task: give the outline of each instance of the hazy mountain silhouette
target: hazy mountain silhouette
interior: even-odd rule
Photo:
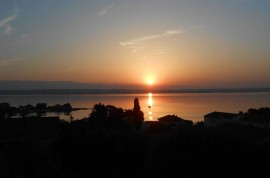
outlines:
[[[57,89],[102,89],[117,88],[130,89],[132,88],[139,89],[139,86],[131,85],[117,85],[92,83],[84,83],[69,81],[33,81],[7,80],[0,80],[0,90],[38,90]]]
[[[75,82],[71,81],[20,81],[0,80],[0,94],[103,94],[101,93],[110,94],[119,94],[142,93],[152,92],[155,93],[224,93],[247,92],[270,92],[270,87],[260,88],[253,87],[249,88],[235,88],[231,87],[225,88],[203,88],[183,86],[155,86],[151,88],[145,85],[108,84],[84,83]]]

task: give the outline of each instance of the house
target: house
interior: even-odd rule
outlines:
[[[166,115],[166,116],[159,118],[158,117],[158,121],[167,125],[178,126],[180,125],[191,126],[193,125],[193,122],[188,120],[185,120],[175,115]]]
[[[210,113],[204,116],[204,123],[205,127],[215,127],[220,126],[226,123],[234,123],[238,122],[239,118],[239,114],[232,113],[220,112],[215,111],[215,112]]]

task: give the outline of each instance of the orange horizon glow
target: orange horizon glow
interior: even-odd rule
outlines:
[[[75,1],[71,0],[56,2],[41,1],[42,5],[36,6],[34,1],[26,0],[19,3],[12,1],[6,2],[2,0],[0,4],[5,10],[0,11],[0,81],[18,81],[43,82],[42,87],[54,89],[59,88],[98,88],[141,89],[152,91],[160,89],[213,88],[270,88],[270,54],[269,45],[270,14],[266,9],[270,8],[269,1],[260,1],[246,0],[230,1],[229,6],[225,1],[219,0],[201,5],[203,1],[167,1],[164,7],[164,1],[130,1],[125,4],[107,1]],[[14,90],[26,87],[21,84],[12,85],[5,87]],[[254,22],[254,16],[263,17]],[[65,81],[72,83],[59,87]],[[37,85],[33,83],[31,87],[37,90]],[[52,83],[55,81],[61,84]]]

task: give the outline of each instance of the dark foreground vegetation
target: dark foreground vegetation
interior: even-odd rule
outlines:
[[[147,178],[164,177],[231,177],[240,176],[261,177],[270,173],[270,130],[233,124],[228,124],[215,128],[205,128],[202,122],[194,124],[183,124],[173,125],[160,122],[143,122],[143,114],[140,110],[139,103],[135,103],[134,110],[126,110],[108,105],[97,104],[93,108],[89,118],[68,122],[58,121],[53,124],[54,130],[50,130],[50,134],[42,134],[38,137],[34,134],[29,133],[31,129],[27,130],[26,124],[32,122],[30,118],[22,118],[19,123],[14,121],[14,124],[8,124],[7,119],[0,119],[0,177],[18,177],[22,178],[43,177],[77,178],[84,177],[137,177],[143,177]],[[7,131],[11,129],[15,130],[22,129],[15,135]],[[39,129],[32,133],[42,133]]]

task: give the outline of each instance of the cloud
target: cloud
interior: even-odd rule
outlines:
[[[130,48],[131,49],[135,52],[142,49],[143,48],[142,45],[144,42],[152,40],[159,39],[172,36],[175,35],[179,35],[177,34],[183,33],[183,31],[177,30],[169,30],[161,34],[154,35],[150,35],[141,37],[131,40],[123,42],[120,42],[119,44],[124,47]]]
[[[114,7],[114,4],[112,4],[106,7],[98,13],[99,17],[102,17],[108,14],[109,10]]]
[[[29,36],[30,37],[28,34],[22,34],[18,40],[15,42],[22,44],[20,43],[24,43],[30,40]]]
[[[27,38],[29,35],[28,34],[24,34],[20,37],[23,39]]]
[[[11,65],[15,62],[22,59],[23,58],[16,57],[14,58],[7,59],[1,60],[0,61],[0,66],[7,66]]]
[[[1,29],[3,33],[7,35],[12,34],[10,33],[14,30],[13,29],[10,23],[15,20],[18,16],[19,10],[20,9],[16,8],[11,15],[1,20],[0,21],[0,31]]]

